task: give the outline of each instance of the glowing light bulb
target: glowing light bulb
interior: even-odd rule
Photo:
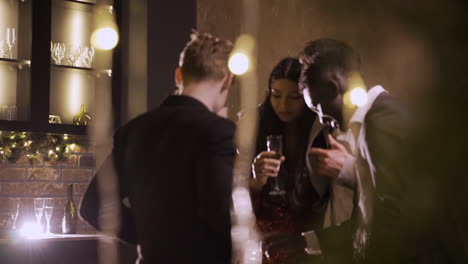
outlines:
[[[248,57],[245,53],[235,52],[230,58],[228,64],[229,70],[233,73],[237,75],[241,75],[247,72],[248,71],[250,62]]]
[[[117,45],[119,37],[118,34],[114,28],[110,27],[103,27],[105,28],[100,28],[93,32],[91,38],[91,42],[93,46],[99,49],[105,50],[109,50],[113,48]]]
[[[362,88],[354,88],[351,92],[350,96],[351,102],[352,104],[357,106],[359,107],[364,105],[367,103],[368,95],[367,97],[367,92]]]

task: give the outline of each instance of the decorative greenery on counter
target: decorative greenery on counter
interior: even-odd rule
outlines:
[[[0,131],[0,161],[5,160],[9,162],[14,163],[19,160],[24,155],[32,165],[41,161],[66,161],[70,157],[70,153],[74,151],[77,146],[86,149],[88,145],[87,141],[79,138],[67,135],[38,133],[24,132]]]

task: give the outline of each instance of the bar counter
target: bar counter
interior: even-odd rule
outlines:
[[[99,239],[104,237],[97,235],[80,234],[72,235],[52,234],[43,236],[36,238],[23,238],[18,236],[0,237],[0,264],[91,264],[98,263],[98,245]],[[131,264],[135,263],[136,255],[136,250],[134,246],[118,242],[120,264]]]

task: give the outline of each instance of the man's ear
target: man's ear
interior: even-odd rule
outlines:
[[[327,101],[329,100],[333,100],[340,95],[341,88],[336,80],[328,80],[326,84],[325,95]]]
[[[177,87],[177,89],[178,87],[181,92],[183,85],[183,78],[182,71],[181,67],[177,67],[175,71],[175,82]]]
[[[222,87],[220,92],[222,93],[223,92],[227,89],[229,89],[232,83],[232,82],[234,75],[231,73],[230,73],[224,78]]]

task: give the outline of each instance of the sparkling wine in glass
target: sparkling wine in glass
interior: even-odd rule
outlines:
[[[44,213],[46,218],[47,224],[46,229],[46,233],[50,233],[50,222],[53,211],[53,199],[51,198],[44,198]]]
[[[279,159],[280,159],[282,155],[282,148],[283,150],[282,143],[282,135],[268,135],[267,138],[266,142],[267,146],[267,151],[274,151],[275,153],[274,157],[272,158]],[[272,189],[269,193],[271,195],[283,195],[286,193],[284,189],[280,186],[279,177],[279,176],[274,178],[274,185]]]
[[[12,218],[13,224],[13,228],[15,231],[16,227],[16,224],[19,213],[20,207],[20,199],[18,198],[10,198],[11,220]]]
[[[34,198],[34,210],[37,222],[39,226],[41,225],[41,221],[44,209],[44,198]]]

